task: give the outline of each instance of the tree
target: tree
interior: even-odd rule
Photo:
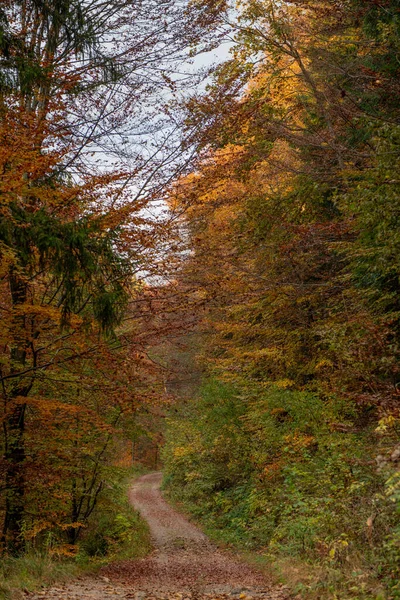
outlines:
[[[2,141],[1,170],[2,209],[0,226],[3,277],[2,298],[8,321],[2,328],[4,347],[2,373],[5,490],[4,545],[14,553],[21,550],[25,497],[25,417],[29,397],[37,394],[42,373],[96,354],[99,344],[93,341],[93,335],[112,336],[126,306],[135,272],[148,264],[164,226],[142,215],[148,202],[159,197],[161,186],[177,166],[176,127],[166,123],[154,102],[156,95],[165,96],[179,86],[178,65],[188,58],[189,47],[210,45],[223,3],[207,3],[212,15],[206,13],[203,3],[188,8],[184,3],[165,2],[162,15],[155,2],[85,2],[62,0],[50,4],[41,0],[8,1],[3,4],[0,14],[0,124]],[[205,44],[199,40],[207,32]]]
[[[198,359],[213,387],[203,385],[189,398],[179,399],[171,418],[165,454],[167,473],[173,492],[208,523],[223,530],[224,539],[266,548],[274,556],[302,557],[322,565],[326,559],[345,572],[344,562],[370,544],[364,572],[372,568],[377,581],[386,572],[385,584],[396,592],[398,581],[395,564],[399,540],[395,505],[385,499],[398,500],[398,241],[399,183],[398,107],[393,100],[398,84],[398,2],[295,2],[246,2],[241,5],[237,23],[231,24],[237,38],[231,60],[221,67],[205,94],[194,96],[186,104],[188,126],[204,125],[193,136],[199,155],[193,174],[177,181],[171,193],[171,206],[181,218],[182,243],[186,245],[178,280],[193,300],[206,307],[195,327]],[[371,513],[380,513],[373,543],[365,525]],[[356,496],[362,517],[358,521],[353,509]],[[375,456],[381,468],[376,473]]]
[[[399,119],[391,97],[397,84],[392,61],[383,75],[381,57],[397,47],[396,3],[381,8],[375,4],[311,2],[250,2],[245,3],[234,28],[237,42],[232,59],[221,68],[207,94],[192,98],[187,105],[189,123],[204,124],[195,141],[203,153],[199,163],[199,176],[183,185],[180,197],[196,235],[192,237],[195,248],[206,257],[216,285],[230,277],[224,296],[214,287],[215,294],[228,304],[235,288],[235,272],[243,271],[238,289],[247,290],[265,332],[265,311],[287,331],[292,323],[290,338],[297,358],[304,352],[308,364],[304,378],[319,380],[312,367],[324,361],[341,366],[336,372],[338,389],[343,389],[343,378],[354,393],[358,382],[364,398],[376,404],[378,379],[381,399],[388,394],[395,401],[396,353],[390,358],[382,349],[395,332],[397,253],[394,223],[398,208],[395,172],[398,156],[394,123]],[[247,289],[252,278],[258,280],[257,293]],[[226,235],[222,237],[217,228],[220,214]],[[373,361],[367,338],[374,338]],[[275,342],[259,339],[260,349]],[[226,268],[222,274],[218,268],[222,256]],[[391,266],[383,270],[383,253]],[[235,307],[232,316],[237,328],[238,315]],[[287,345],[280,356],[291,356]],[[360,348],[366,348],[362,360],[359,355]],[[277,333],[281,345],[284,332]],[[381,232],[386,231],[387,247]]]

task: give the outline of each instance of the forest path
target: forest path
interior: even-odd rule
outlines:
[[[161,473],[153,473],[139,478],[131,488],[129,496],[132,504],[148,522],[155,549],[150,556],[143,559],[113,563],[102,569],[97,576],[83,577],[73,582],[55,587],[31,596],[36,600],[43,598],[51,600],[107,600],[113,598],[140,600],[150,599],[181,600],[219,599],[223,600],[246,599],[284,600],[288,596],[283,588],[274,586],[260,573],[230,553],[219,549],[196,527],[164,500],[160,493]]]

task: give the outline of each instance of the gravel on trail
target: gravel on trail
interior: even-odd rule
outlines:
[[[130,501],[148,523],[153,541],[154,550],[148,557],[137,560],[115,562],[101,569],[96,576],[82,577],[70,582],[28,596],[33,600],[45,599],[52,600],[108,600],[114,598],[140,600],[287,600],[289,592],[283,587],[274,585],[261,573],[230,553],[219,549],[195,526],[166,502],[160,493],[161,473],[152,473],[139,478],[132,487],[129,494]]]

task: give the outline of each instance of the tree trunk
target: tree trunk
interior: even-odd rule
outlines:
[[[6,442],[5,454],[6,466],[6,507],[3,532],[6,549],[13,554],[18,554],[22,552],[24,548],[24,542],[22,534],[24,511],[25,475],[24,474],[25,453],[24,436],[24,426],[25,404],[17,403],[11,406],[11,411],[5,420]]]
[[[4,456],[6,464],[6,503],[3,530],[3,540],[6,550],[13,554],[20,554],[24,548],[23,530],[25,483],[25,448],[24,433],[26,404],[24,400],[27,396],[32,386],[32,377],[17,376],[26,368],[27,351],[29,342],[28,325],[23,310],[14,312],[12,324],[13,345],[10,352],[11,366],[11,374],[16,374],[9,389],[5,391],[5,399],[6,413],[3,425],[5,440],[5,451]],[[28,289],[27,283],[12,269],[10,273],[10,290],[14,309],[19,308],[26,302]]]

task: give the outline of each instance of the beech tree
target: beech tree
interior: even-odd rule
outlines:
[[[380,585],[390,598],[398,593],[399,423],[398,389],[399,207],[399,110],[394,101],[399,80],[399,2],[264,1],[251,0],[240,4],[237,23],[231,23],[236,40],[231,59],[220,68],[205,94],[195,95],[186,104],[188,126],[201,125],[193,137],[199,160],[191,175],[178,180],[171,192],[171,207],[182,220],[183,260],[178,280],[192,301],[204,309],[195,325],[198,361],[203,369],[203,384],[188,397],[178,398],[176,410],[171,411],[165,453],[166,471],[171,493],[229,542],[263,549],[274,561],[298,559],[326,570],[316,585],[324,586],[333,567],[342,577],[340,587],[325,588],[323,595],[359,594],[352,565],[358,564],[368,581],[361,594],[375,596]]]
[[[164,228],[142,212],[148,203],[159,198],[161,186],[183,162],[179,162],[177,126],[161,114],[160,106],[171,93],[178,93],[180,83],[190,84],[185,69],[190,50],[200,51],[213,46],[223,2],[191,4],[166,1],[161,12],[158,2],[85,2],[65,0],[50,3],[40,0],[5,1],[0,10],[0,63],[1,209],[0,222],[2,265],[3,356],[2,361],[4,509],[3,544],[13,553],[22,550],[26,494],[26,413],[29,399],[46,399],[42,378],[44,373],[95,355],[99,346],[94,337],[104,335],[119,348],[114,336],[133,288],[135,272],[147,268]]]

